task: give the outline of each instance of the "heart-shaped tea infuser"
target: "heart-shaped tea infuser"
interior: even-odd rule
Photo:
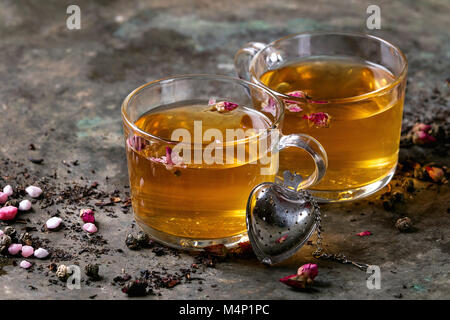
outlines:
[[[256,256],[262,263],[270,265],[280,262],[290,257],[304,245],[317,229],[318,239],[316,243],[317,248],[313,254],[314,258],[332,260],[346,264],[351,264],[363,270],[367,269],[368,265],[351,261],[341,254],[332,254],[324,253],[321,245],[322,241],[321,230],[321,217],[320,208],[309,192],[305,190],[296,191],[302,180],[302,176],[286,171],[283,174],[284,180],[277,179],[275,183],[271,182],[265,182],[256,186],[249,195],[246,211],[246,220],[249,239]]]

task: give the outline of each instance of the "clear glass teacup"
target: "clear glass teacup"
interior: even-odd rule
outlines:
[[[212,75],[183,75],[151,82],[136,89],[123,101],[122,115],[134,215],[139,226],[154,239],[172,247],[195,250],[218,244],[232,246],[247,239],[246,222],[246,205],[251,190],[260,183],[274,180],[278,170],[278,152],[288,146],[300,148],[312,156],[316,165],[312,174],[303,181],[302,187],[306,188],[316,183],[324,176],[327,165],[327,156],[319,142],[307,135],[301,134],[279,135],[283,121],[284,105],[274,93],[260,85],[229,77]]]
[[[329,163],[325,177],[310,190],[318,201],[327,202],[353,200],[367,196],[379,190],[389,182],[394,174],[398,158],[407,68],[407,59],[397,47],[377,37],[364,34],[332,32],[311,32],[284,37],[269,44],[250,42],[235,55],[235,65],[239,77],[270,88],[285,104],[285,114],[283,128],[283,133],[288,134],[301,132],[316,138],[324,147],[327,152]],[[301,174],[306,174],[312,170],[312,164],[309,159],[295,150],[288,150],[280,155],[280,173],[285,169],[294,170]]]

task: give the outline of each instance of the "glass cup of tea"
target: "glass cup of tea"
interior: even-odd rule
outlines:
[[[314,159],[315,167],[312,174],[303,180],[302,187],[306,188],[317,183],[324,176],[327,165],[327,156],[319,142],[305,134],[280,135],[284,112],[283,102],[275,94],[263,86],[235,78],[213,75],[183,75],[147,83],[131,92],[122,104],[122,115],[133,208],[136,221],[143,230],[158,242],[177,248],[199,250],[208,246],[220,244],[231,246],[247,240],[246,215],[247,200],[253,188],[263,182],[274,181],[278,170],[278,151],[288,147],[296,147],[305,151]]]
[[[371,35],[334,32],[311,32],[284,37],[269,44],[250,42],[235,55],[235,66],[239,77],[269,88],[285,103],[285,112],[283,134],[302,132],[316,138],[324,147],[327,152],[329,163],[325,177],[309,190],[319,202],[332,202],[358,199],[374,193],[389,183],[397,166],[407,68],[407,59],[398,48],[386,41]],[[303,175],[312,170],[313,163],[297,150],[288,150],[280,155],[280,172],[287,168]]]

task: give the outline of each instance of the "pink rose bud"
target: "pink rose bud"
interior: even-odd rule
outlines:
[[[293,92],[288,92],[287,95],[294,97],[298,97],[302,98],[306,97],[305,93],[302,91],[291,91]]]
[[[300,277],[296,274],[293,274],[279,279],[279,281],[288,286],[298,289],[305,289],[306,285],[306,282]]]
[[[224,103],[224,107],[226,111],[231,111],[237,108],[239,105],[235,103],[226,101]]]
[[[30,197],[34,198],[38,198],[42,193],[43,192],[41,188],[34,186],[30,186],[25,189],[25,190],[29,195]]]
[[[285,107],[288,111],[293,112],[299,112],[303,111],[303,110],[296,101],[287,100],[283,100],[285,101]]]
[[[62,221],[62,219],[58,217],[53,217],[49,219],[48,219],[46,223],[46,225],[47,229],[52,230],[53,230],[57,229],[60,225]]]
[[[441,168],[435,167],[430,167],[428,166],[424,168],[426,169],[426,170],[431,179],[435,182],[440,182],[444,177],[444,172]]]
[[[318,274],[318,266],[315,264],[313,264],[309,263],[304,265],[299,268],[297,273],[299,276],[303,275],[307,277],[307,279],[309,279],[314,280],[314,279]]]
[[[235,103],[228,101],[221,101],[212,106],[212,110],[214,110],[220,112],[227,112],[232,111],[237,108],[239,107],[239,105]]]
[[[97,228],[93,223],[85,223],[82,228],[83,228],[83,230],[89,233],[93,233],[97,232],[98,229]]]
[[[5,186],[3,189],[3,193],[5,193],[9,196],[13,195],[13,188],[9,185]]]
[[[212,106],[216,104],[216,99],[212,97],[213,98],[210,98],[208,102],[208,106]]]
[[[18,210],[19,209],[21,211],[26,211],[30,210],[32,205],[30,201],[28,200],[22,200],[19,204]]]
[[[16,215],[18,210],[16,207],[12,206],[7,206],[0,209],[0,220],[4,220],[4,221],[8,220],[12,220],[14,219]]]
[[[34,251],[33,247],[29,246],[22,246],[22,251],[21,253],[23,257],[28,257],[32,255],[33,255]]]
[[[320,112],[316,113],[312,113],[308,115],[303,115],[302,118],[309,121],[317,128],[325,128],[329,127],[331,117],[330,117],[328,113]]]
[[[17,255],[22,249],[22,244],[11,244],[8,248],[8,252],[12,255]]]
[[[291,287],[298,289],[305,289],[307,286],[312,284],[314,279],[318,274],[318,268],[316,264],[305,264],[299,268],[297,274],[292,275],[279,279],[279,281]]]
[[[91,209],[81,209],[80,212],[80,216],[83,221],[83,222],[88,223],[95,223],[95,219],[93,210]]]
[[[436,142],[436,138],[424,131],[419,131],[414,133],[412,139],[414,144],[422,145],[425,144],[429,144],[435,142]]]
[[[355,235],[362,237],[365,236],[373,235],[372,234],[370,231],[364,231],[362,232],[361,232]]]
[[[418,123],[414,125],[412,129],[413,132],[418,132],[420,131],[427,132],[431,129],[431,125],[427,125],[422,123]]]
[[[25,260],[23,260],[22,262],[21,260],[20,266],[21,268],[26,269],[30,268],[32,265],[31,263]]]
[[[148,145],[148,141],[141,137],[134,135],[133,136],[127,139],[127,145],[137,151],[141,151],[142,150]]]

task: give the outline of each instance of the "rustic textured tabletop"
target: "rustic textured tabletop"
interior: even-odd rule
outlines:
[[[449,191],[445,179],[429,175],[422,165],[445,170],[448,163],[447,121],[449,117],[449,34],[448,30],[449,2],[442,0],[381,2],[381,30],[369,31],[398,45],[408,57],[409,67],[399,171],[390,186],[370,198],[346,204],[322,206],[326,250],[341,252],[356,260],[379,266],[381,271],[381,289],[368,289],[366,279],[369,275],[351,266],[328,261],[318,261],[311,257],[314,247],[308,244],[287,261],[272,267],[262,266],[254,257],[239,254],[222,257],[197,256],[160,247],[156,245],[130,250],[125,243],[126,234],[138,232],[129,203],[128,179],[119,107],[123,99],[131,90],[144,83],[167,76],[186,73],[213,73],[234,75],[232,60],[235,52],[248,41],[269,42],[288,34],[314,30],[366,31],[367,1],[340,3],[329,1],[165,1],[83,0],[76,1],[81,10],[81,30],[68,30],[66,25],[68,1],[3,0],[0,4],[0,186],[13,185],[17,201],[24,197],[23,188],[35,183],[45,190],[42,199],[33,200],[33,212],[21,213],[14,222],[0,222],[18,239],[47,249],[51,255],[43,260],[31,258],[33,265],[28,271],[19,267],[20,258],[5,254],[0,258],[0,299],[120,299],[128,297],[121,290],[129,277],[146,279],[153,291],[145,299],[389,299],[408,298],[417,299],[450,299]],[[319,275],[313,289],[306,292],[294,290],[280,283],[277,279],[295,272],[301,264],[312,262],[319,264]],[[412,144],[407,134],[415,122],[433,124],[437,142],[429,146]],[[71,290],[56,275],[55,270],[60,264],[81,266],[81,288]],[[88,207],[95,208],[98,230],[97,234],[89,235],[82,231],[78,210]],[[47,219],[56,215],[63,219],[62,229],[52,232],[43,228]],[[414,225],[408,232],[400,232],[395,226],[397,220],[407,215]],[[84,267],[89,264],[99,264],[100,279],[88,278]],[[355,234],[367,230],[371,231],[371,236],[360,237]]]

